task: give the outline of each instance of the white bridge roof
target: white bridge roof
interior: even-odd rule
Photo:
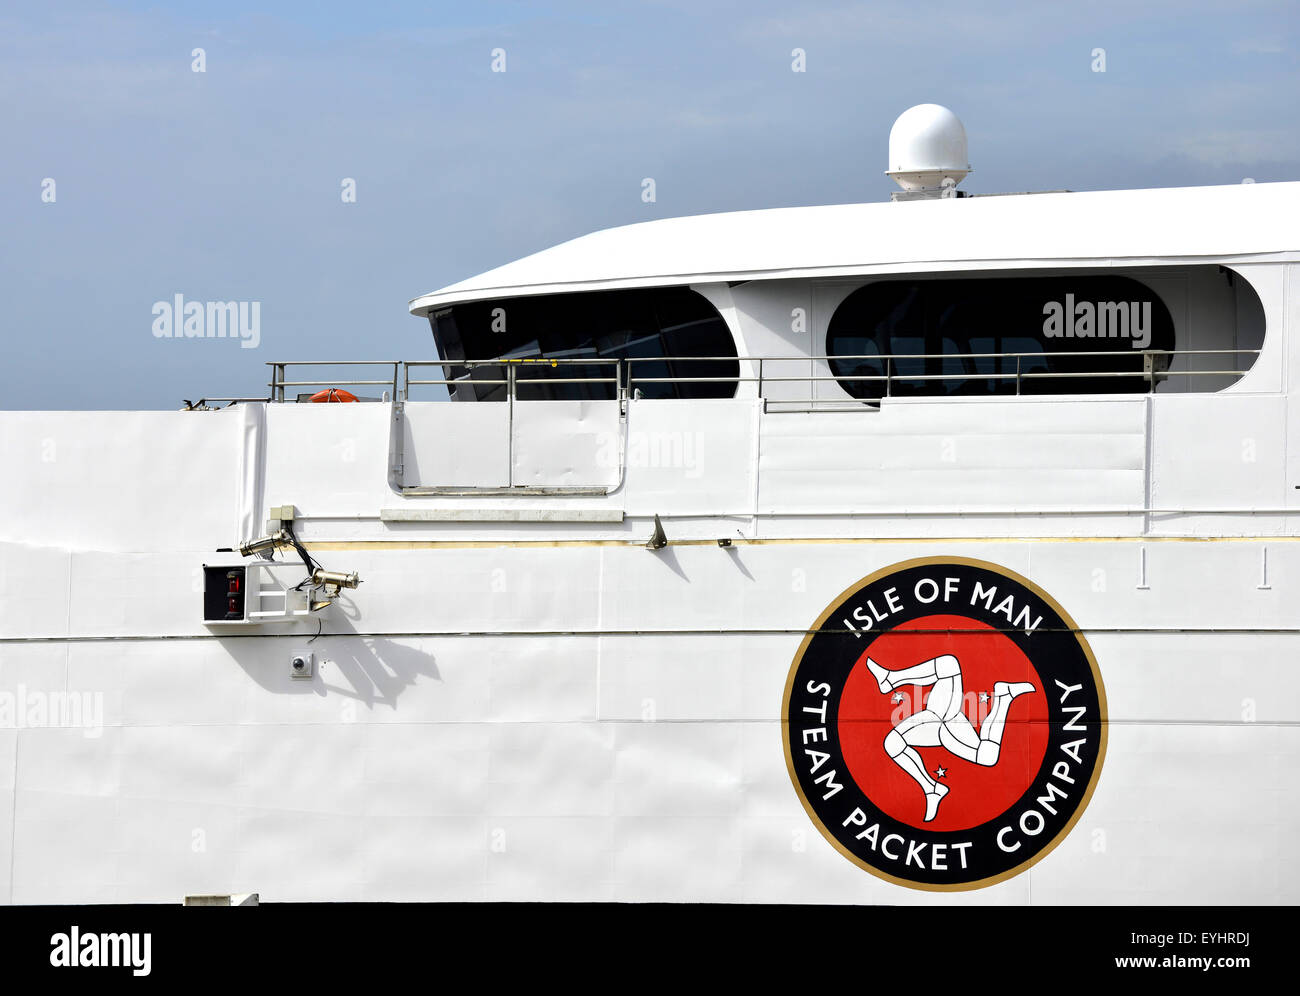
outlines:
[[[1300,250],[1300,182],[1288,182],[1140,190],[1033,194],[769,209],[658,220],[597,231],[414,299],[409,306],[414,315],[464,301],[570,291],[769,278],[843,275],[902,265],[1005,262],[1062,263],[1122,258],[1131,260],[1253,256]]]

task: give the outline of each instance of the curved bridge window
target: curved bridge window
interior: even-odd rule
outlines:
[[[825,342],[832,372],[849,395],[866,401],[888,396],[1055,394],[1144,392],[1150,389],[1146,363],[1155,363],[1157,371],[1168,368],[1169,356],[1158,353],[1146,357],[1143,352],[1175,349],[1175,322],[1158,294],[1134,278],[1114,274],[1040,277],[995,277],[983,279],[889,280],[869,284],[851,293],[831,317]]]
[[[506,364],[455,367],[456,360],[542,359],[636,361],[622,364],[625,384],[645,398],[732,398],[740,371],[734,339],[723,318],[704,297],[684,286],[576,293],[504,299],[456,305],[431,314],[430,321],[441,358],[448,360],[448,379],[458,380],[451,392],[455,400],[500,400],[506,398],[506,386],[495,382],[505,378]],[[516,367],[516,397],[523,399],[613,399],[616,395],[616,364],[603,362],[526,364]]]

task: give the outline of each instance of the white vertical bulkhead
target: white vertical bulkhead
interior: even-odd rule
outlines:
[[[265,437],[266,431],[265,404],[257,403],[243,404],[241,414],[242,424],[241,428],[240,473],[237,481],[238,499],[234,538],[252,538],[262,534],[262,514],[266,506],[264,488]]]

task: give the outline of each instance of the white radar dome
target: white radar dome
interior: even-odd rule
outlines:
[[[963,125],[952,111],[940,105],[929,103],[914,106],[901,113],[890,130],[887,173],[906,191],[937,190],[943,188],[945,179],[951,179],[954,185],[964,179],[971,170],[968,160],[967,137]]]

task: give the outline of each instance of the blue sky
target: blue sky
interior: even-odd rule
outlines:
[[[1117,188],[1300,179],[1300,6],[1293,3],[964,3],[714,2],[241,3],[9,3],[0,3],[0,284],[5,309],[0,358],[0,407],[12,409],[176,408],[185,397],[265,394],[263,361],[282,359],[418,359],[434,355],[427,324],[406,314],[409,298],[591,230],[660,217],[740,209],[887,199],[892,183],[882,175],[889,124],[905,107],[930,100],[954,108],[970,134],[971,191]],[[154,302],[188,299],[261,301],[261,346],[248,350],[229,340],[161,339],[151,334]],[[657,202],[641,201],[641,178],[656,178]],[[356,179],[357,203],[341,202],[342,178]],[[791,73],[792,48],[806,50],[807,72]],[[492,49],[506,50],[507,72],[491,72]],[[1107,72],[1092,72],[1092,49],[1106,49]],[[192,72],[192,49],[204,48],[207,72]],[[55,202],[42,202],[43,179],[55,179]]]

